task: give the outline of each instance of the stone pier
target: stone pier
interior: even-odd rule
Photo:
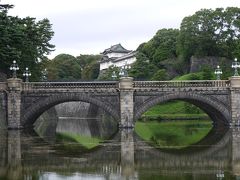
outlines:
[[[119,126],[121,128],[133,128],[134,126],[133,122],[134,104],[133,100],[134,95],[133,84],[133,78],[131,77],[124,77],[122,78],[121,78],[119,83],[120,95],[120,118],[121,118]]]
[[[122,129],[121,132],[121,164],[122,174],[124,177],[128,177],[125,179],[134,179],[133,177],[135,176],[134,159],[134,142],[133,133],[133,129]]]
[[[239,126],[240,124],[240,76],[236,76],[235,78],[234,76],[230,78],[231,86],[230,91],[231,91],[230,95],[231,93],[231,112],[232,120],[231,125],[234,126]]]
[[[7,102],[8,112],[7,110],[8,122],[8,129],[22,129],[20,120],[21,116],[21,98],[22,84],[22,80],[17,78],[12,78],[7,80],[8,89]]]

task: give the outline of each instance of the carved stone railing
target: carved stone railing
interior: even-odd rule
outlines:
[[[4,91],[7,90],[7,83],[5,82],[0,82],[0,91]]]
[[[32,90],[54,90],[75,89],[118,89],[119,87],[118,81],[93,81],[91,82],[34,82],[22,83],[22,89],[23,91]],[[230,81],[226,80],[197,80],[193,81],[134,81],[132,86],[136,89],[144,88],[177,88],[202,87],[215,87],[220,88],[218,87],[225,88],[230,87]],[[1,82],[3,83],[0,83],[0,90],[5,90],[7,89],[7,85],[5,82]]]
[[[199,80],[195,81],[135,81],[133,85],[135,89],[136,88],[177,88],[194,87],[221,87],[225,88],[230,86],[230,81],[226,80]]]
[[[23,90],[51,90],[70,89],[106,89],[117,88],[118,86],[118,82],[114,81],[110,81],[108,82],[106,81],[102,82],[98,81],[94,82],[94,81],[92,82],[39,82],[23,83]]]

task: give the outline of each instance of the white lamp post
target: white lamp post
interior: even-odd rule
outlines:
[[[237,57],[236,59],[235,57],[234,62],[232,62],[232,68],[234,68],[235,69],[234,74],[234,76],[239,76],[237,68],[239,68],[240,67],[240,63],[237,61]]]
[[[23,74],[23,75],[25,78],[25,82],[29,82],[29,77],[31,76],[31,72],[30,72],[28,67],[27,66]]]
[[[116,80],[117,76],[115,71],[113,71],[112,74],[112,79],[115,80]]]
[[[48,73],[46,68],[42,71],[41,72],[42,76],[41,74],[41,80],[45,82],[47,81],[47,77]]]
[[[221,70],[219,65],[218,64],[217,69],[216,68],[214,74],[216,75],[216,79],[219,80],[221,79],[222,70]]]
[[[119,74],[120,77],[128,77],[128,73],[127,70],[129,69],[129,65],[128,67],[127,62],[125,62],[125,65],[121,67]]]
[[[12,65],[10,66],[10,70],[13,71],[13,76],[12,74],[13,78],[17,78],[16,71],[19,70],[19,67],[15,60],[14,60]]]

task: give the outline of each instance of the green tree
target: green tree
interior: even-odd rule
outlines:
[[[9,4],[0,4],[0,10],[4,10],[5,11],[14,7],[13,5]],[[0,0],[0,2],[1,2],[1,1]]]
[[[141,80],[145,79],[146,80],[151,78],[153,74],[157,71],[157,67],[150,63],[149,59],[143,53],[139,53],[139,51],[136,56],[137,60],[132,66],[130,70],[129,71],[129,75],[135,78],[135,79],[139,79]]]
[[[161,69],[159,70],[155,73],[151,79],[152,80],[160,81],[169,80],[167,72],[165,69]]]
[[[26,66],[31,70],[32,74],[32,79],[37,81],[40,76],[40,62],[45,59],[50,52],[54,50],[54,45],[50,44],[49,40],[50,41],[54,33],[52,29],[51,25],[48,19],[44,19],[37,22],[35,18],[28,17],[24,18],[9,16],[8,17],[7,10],[3,9],[5,10],[0,11],[0,57],[1,61],[0,66],[0,71],[4,73],[9,74],[9,68],[13,60],[16,60],[21,70],[20,74],[24,70]]]
[[[145,54],[145,56],[149,59],[150,63],[155,64],[153,65],[159,66],[159,62],[171,58],[176,57],[176,45],[178,34],[179,34],[179,30],[175,29],[160,29],[152,39],[148,42],[140,45],[138,49],[138,52]]]
[[[203,66],[201,72],[202,70],[202,79],[205,80],[209,80],[214,79],[214,78],[213,74],[214,70],[208,66],[204,66],[204,68]]]
[[[191,56],[203,57],[206,56],[221,56],[226,57],[232,59],[239,40],[240,35],[239,31],[240,25],[240,8],[229,7],[225,9],[221,8],[218,8],[214,10],[210,9],[204,9],[197,11],[194,15],[186,17],[182,20],[180,31],[177,42],[177,52],[180,57],[186,61],[189,61]]]
[[[81,67],[78,63],[76,58],[73,56],[66,54],[61,54],[59,55],[58,55],[52,60],[45,64],[47,69],[48,69],[48,76],[49,80],[76,80],[81,79]]]
[[[99,62],[95,61],[94,61],[89,64],[85,65],[84,69],[82,71],[82,79],[85,80],[93,80],[97,79],[99,74],[100,66]]]
[[[99,60],[100,60],[102,56],[100,55],[81,55],[76,57],[78,63],[81,67],[82,69],[82,73],[81,75],[83,80],[93,80],[98,78],[100,67]]]

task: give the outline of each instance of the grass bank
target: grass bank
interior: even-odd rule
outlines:
[[[98,138],[86,136],[78,135],[80,134],[66,133],[57,133],[57,137],[58,141],[60,141],[66,144],[70,142],[73,142],[78,143],[82,146],[87,149],[91,149],[98,146],[103,140]]]
[[[181,120],[185,118],[186,119],[208,119],[208,115],[202,111],[202,110],[195,106],[186,102],[182,101],[173,101],[162,104],[159,104],[151,108],[146,112],[142,115],[141,120],[162,120],[177,119]]]
[[[174,121],[162,122],[160,123],[155,121],[147,122],[136,122],[135,129],[136,133],[143,139],[153,145],[157,147],[166,148],[180,149],[190,145],[196,143],[206,136],[212,128],[211,121],[205,120],[197,120],[191,121],[187,120],[189,121]]]

